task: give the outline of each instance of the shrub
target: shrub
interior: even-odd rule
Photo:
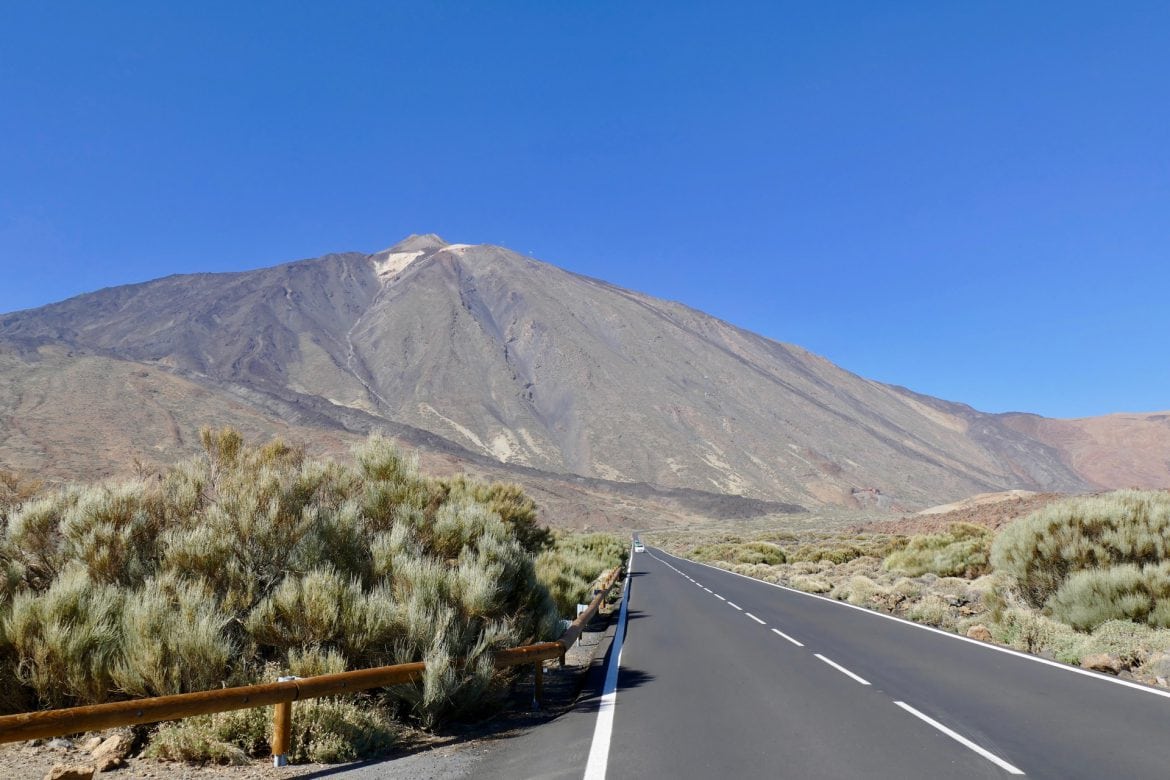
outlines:
[[[953,627],[955,621],[949,603],[945,598],[933,593],[928,593],[910,605],[906,612],[907,618],[913,621],[949,629]]]
[[[955,576],[973,579],[987,573],[989,569],[989,556],[993,533],[983,526],[965,523],[955,523],[940,533],[913,536],[904,548],[887,556],[883,565],[887,570],[909,576],[919,576],[929,572],[945,577]]]
[[[837,565],[845,563],[865,555],[866,551],[855,545],[849,544],[841,546],[823,546],[819,544],[806,544],[800,546],[792,553],[787,558],[792,561],[827,562]]]
[[[816,594],[828,593],[832,590],[832,586],[828,581],[823,578],[815,576],[805,576],[799,575],[792,578],[789,584],[792,588],[803,591]]]
[[[193,717],[161,725],[152,736],[144,753],[146,757],[164,760],[225,764],[247,764],[250,757],[261,755],[269,751],[272,708],[255,708]]]
[[[1170,627],[1170,562],[1140,566],[1133,564],[1122,564],[1107,568],[1086,569],[1072,573],[1047,601],[1047,608],[1052,616],[1082,631],[1090,631],[1109,620],[1125,620],[1149,624],[1160,627]]]
[[[262,647],[279,649],[288,653],[295,649],[310,647],[331,650],[361,665],[375,665],[388,659],[388,650],[398,634],[398,606],[384,587],[365,592],[358,580],[344,578],[329,566],[320,566],[303,575],[290,574],[248,614],[243,623],[253,640]]]
[[[23,711],[32,706],[30,691],[21,682],[17,676],[17,671],[19,659],[13,645],[8,636],[7,606],[0,606],[0,713],[16,712]]]
[[[1083,638],[1080,650],[1082,659],[1085,655],[1106,653],[1117,657],[1125,667],[1135,666],[1147,660],[1150,656],[1170,650],[1170,631],[1153,628],[1126,620],[1110,620],[1099,625],[1088,636]]]
[[[558,614],[565,617],[575,617],[575,609],[577,604],[589,601],[593,585],[602,574],[626,562],[628,555],[626,539],[618,535],[605,533],[577,534],[562,532],[554,536],[553,548],[542,553],[536,560],[536,572],[539,579],[550,594]]]
[[[156,541],[163,519],[163,496],[155,487],[139,482],[122,484],[90,486],[80,490],[60,511],[61,517],[58,528],[63,538],[60,553],[65,560],[82,562],[95,583],[129,586],[143,581],[152,571],[157,557]]]
[[[396,728],[388,716],[368,700],[351,701],[334,699],[313,699],[294,703],[289,758],[291,762],[341,763],[385,754],[396,743]]]
[[[859,606],[874,606],[874,598],[884,595],[886,590],[869,578],[861,575],[856,575],[839,584],[830,591],[831,597]]]
[[[991,551],[991,566],[1011,577],[1026,602],[1036,608],[1044,607],[1073,573],[1091,569],[1105,569],[1124,564],[1141,566],[1162,563],[1170,546],[1170,493],[1149,491],[1119,491],[1099,496],[1074,498],[1050,505],[1007,527],[997,536]]]
[[[236,646],[226,632],[230,619],[219,608],[217,598],[202,584],[168,577],[161,580],[149,580],[141,588],[126,595],[121,614],[120,657],[110,671],[113,681],[122,692],[137,696],[155,696],[210,689],[227,682],[230,662],[236,653]]]
[[[10,517],[6,529],[6,548],[23,569],[24,584],[37,590],[47,589],[64,567],[67,558],[59,528],[61,517],[77,500],[80,490],[67,488],[54,494],[28,502]]]
[[[75,564],[67,568],[43,594],[25,590],[15,595],[3,629],[18,660],[18,677],[33,689],[41,701],[52,706],[104,701],[114,687],[112,672],[119,656],[120,642],[119,628],[124,596],[113,586],[95,584],[83,567]]]
[[[787,559],[784,550],[777,545],[769,542],[755,541],[753,542],[727,542],[712,544],[695,548],[690,555],[694,560],[731,563],[777,565],[785,563]]]
[[[428,725],[478,711],[492,702],[511,677],[490,664],[491,650],[551,637],[558,615],[537,574],[533,552],[546,544],[531,501],[515,486],[493,486],[463,478],[436,481],[423,476],[385,440],[375,436],[355,451],[355,466],[317,462],[279,441],[252,447],[231,430],[200,432],[205,454],[171,467],[160,480],[65,488],[22,502],[0,528],[0,707],[25,709],[28,694],[41,706],[98,702],[112,696],[174,693],[248,681],[270,666],[302,675],[403,661],[434,660],[426,682],[392,689],[380,701]],[[160,729],[158,754],[229,762],[252,752],[260,737],[242,714]],[[379,735],[378,716],[335,703],[307,709],[313,730],[303,735],[303,756],[342,756],[368,749],[344,723],[364,723]],[[614,538],[581,541],[578,571],[587,570],[586,556],[607,560]]]
[[[507,483],[487,483],[471,480],[461,475],[440,482],[447,493],[447,501],[469,500],[485,506],[487,510],[496,515],[507,525],[526,551],[534,555],[553,546],[554,538],[551,529],[539,526],[537,520],[536,505],[518,485]]]
[[[1036,654],[1047,653],[1059,660],[1069,663],[1080,663],[1083,636],[1070,627],[1028,608],[1008,607],[1000,612],[998,619],[989,626],[995,641],[1025,652]]]
[[[326,649],[319,646],[290,648],[288,659],[288,671],[290,675],[301,677],[307,677],[339,673],[346,671],[348,667],[346,659],[340,652],[332,649]]]

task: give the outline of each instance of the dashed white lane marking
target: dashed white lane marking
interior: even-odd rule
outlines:
[[[1023,771],[902,701],[894,701],[899,707],[1013,775],[1026,775]],[[593,778],[604,778],[608,756],[609,734],[605,739],[604,755],[598,775],[593,753],[598,749],[596,734],[594,744],[591,750],[589,765],[586,772],[586,780]],[[862,685],[871,685],[868,681],[821,654],[817,653],[814,656]],[[692,578],[684,574],[686,578],[721,600],[738,610],[743,611],[741,607],[727,600],[722,596],[703,586]],[[799,647],[804,647],[803,643],[775,628],[771,628],[772,633]],[[744,613],[761,625],[767,625],[764,621],[749,612]],[[608,716],[609,728],[612,728],[612,707],[613,703],[611,698]],[[682,573],[667,562],[659,560],[677,572]],[[599,713],[598,731],[601,731],[601,714]],[[605,709],[606,701],[607,693],[602,702],[602,709]],[[887,617],[879,613],[873,613],[883,617]],[[623,612],[626,605],[623,601]],[[620,665],[620,649],[618,663]]]
[[[772,628],[771,631],[786,640],[790,642],[799,647],[804,647],[803,643],[800,642],[776,628]]]
[[[964,642],[991,651],[1014,656],[1032,662],[1038,663],[1070,673],[1085,676],[1106,683],[1122,686],[1145,693],[1170,699],[1170,690],[1153,688],[1147,685],[1076,667],[1056,661],[974,639],[931,626],[914,622],[892,615],[834,599],[823,595],[810,593],[776,583],[767,582],[705,563],[681,558],[659,550],[664,555],[715,571],[744,579],[761,585],[786,591],[800,597],[815,599],[863,613],[873,617],[897,622],[914,629],[927,631],[952,640]],[[669,566],[667,562],[656,556],[652,556]]]
[[[818,653],[814,656],[863,685],[871,685],[868,681],[826,657]]]
[[[739,606],[732,602],[728,601],[727,604],[737,610],[742,611],[743,611],[743,608]]]
[[[1015,775],[1025,775],[1023,771],[1011,764],[919,711],[902,701],[894,701],[896,705],[973,751],[995,764],[1009,773]]]

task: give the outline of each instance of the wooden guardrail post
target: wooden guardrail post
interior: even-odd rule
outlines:
[[[272,751],[274,767],[280,767],[287,766],[288,762],[287,756],[291,747],[292,701],[278,702],[274,708]],[[278,678],[278,682],[290,682],[299,678],[293,676],[282,676]]]

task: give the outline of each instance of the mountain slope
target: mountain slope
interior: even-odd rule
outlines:
[[[547,472],[808,504],[854,505],[875,501],[915,507],[1012,487],[1052,491],[1083,490],[1097,483],[1082,476],[1057,441],[1004,418],[858,377],[796,346],[774,342],[683,306],[570,273],[499,247],[446,244],[436,236],[415,236],[376,255],[340,254],[242,273],[179,276],[101,291],[45,307],[0,317],[0,342],[27,356],[46,346],[152,365],[245,400],[258,410],[312,426],[359,432],[391,424],[430,434],[480,458]]]

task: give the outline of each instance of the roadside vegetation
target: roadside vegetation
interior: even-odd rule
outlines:
[[[935,533],[912,535],[866,532],[759,529],[743,534],[712,530],[696,533],[656,532],[644,536],[674,553],[760,579],[862,606],[1043,656],[1163,686],[1170,680],[1170,492],[1119,491],[1057,501],[1005,526],[998,533],[978,524],[955,523]]]
[[[375,436],[356,450],[351,464],[318,461],[279,441],[251,447],[235,430],[202,431],[203,454],[153,477],[127,482],[43,490],[16,478],[0,480],[0,706],[3,713],[193,691],[272,680],[280,674],[309,675],[424,660],[428,671],[422,683],[336,700],[300,704],[296,710],[293,757],[332,762],[386,750],[404,724],[426,728],[485,712],[499,703],[513,677],[492,667],[490,653],[497,649],[550,639],[598,574],[619,562],[625,543],[613,535],[555,536],[536,522],[536,506],[517,486],[425,477],[387,441]],[[191,719],[164,726],[154,735],[148,752],[161,758],[236,762],[268,751],[270,712],[258,710]]]
[[[537,578],[547,587],[559,614],[567,619],[575,617],[576,605],[591,601],[594,583],[605,573],[628,560],[629,546],[628,537],[603,532],[580,534],[561,531],[554,534],[552,546],[540,554],[536,561]]]

